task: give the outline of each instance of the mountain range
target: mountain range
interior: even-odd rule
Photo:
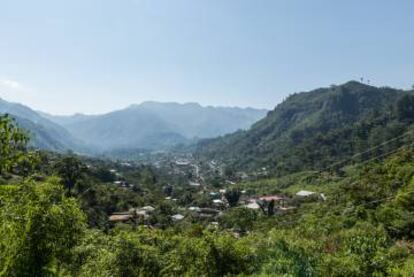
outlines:
[[[56,116],[41,112],[35,111],[28,107],[20,104],[8,102],[0,99],[0,113],[7,113],[14,117],[19,125],[30,132],[32,137],[32,146],[55,151],[72,150],[85,153],[98,153],[121,149],[148,149],[155,150],[164,149],[177,144],[192,142],[202,138],[210,138],[233,132],[239,129],[245,129],[267,114],[267,110],[248,108],[216,107],[204,107],[195,103],[180,104],[174,103],[145,102],[138,105],[132,105],[124,109],[100,115],[89,115],[77,114],[70,116]]]
[[[360,153],[412,130],[414,121],[414,91],[396,89],[388,87],[377,87],[353,81],[344,84],[293,94],[270,111],[248,108],[204,107],[195,103],[180,104],[172,103],[145,102],[138,105],[132,105],[124,109],[100,115],[89,115],[77,114],[70,116],[57,116],[35,111],[26,106],[0,100],[0,113],[9,113],[14,117],[20,126],[30,131],[32,135],[32,146],[55,151],[73,150],[81,153],[96,154],[116,152],[164,150],[178,144],[192,145],[191,149],[199,159],[216,160],[223,161],[228,167],[240,170],[254,170],[265,167],[270,169],[275,174],[281,174],[308,169],[319,170]],[[391,143],[374,149],[377,155],[410,141],[395,140]],[[374,155],[373,152],[357,156],[361,159]]]

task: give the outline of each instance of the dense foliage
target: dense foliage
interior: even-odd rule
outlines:
[[[1,238],[0,243],[0,262],[1,266],[0,270],[1,276],[47,276],[67,262],[71,255],[71,250],[78,242],[85,227],[85,217],[75,199],[65,197],[63,188],[56,179],[50,179],[40,183],[29,181],[22,184],[2,187],[0,194],[0,200],[1,204],[0,215],[1,220],[0,229]]]
[[[28,138],[24,132],[16,127],[7,115],[3,117],[0,117],[0,174],[6,171],[10,171],[18,162],[23,155],[23,151],[25,148]]]

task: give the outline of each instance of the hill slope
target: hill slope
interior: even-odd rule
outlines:
[[[8,102],[4,100],[0,99],[0,114],[8,114],[13,118],[14,118],[20,127],[28,131],[31,137],[31,146],[38,148],[56,151],[63,151],[71,149],[77,149],[79,142],[64,128],[57,124],[43,117],[39,114],[28,107],[20,104]]]
[[[364,150],[403,133],[411,128],[411,123],[414,118],[414,107],[413,92],[387,88],[379,88],[352,81],[342,85],[328,88],[323,88],[308,92],[293,94],[280,104],[263,119],[256,123],[248,131],[240,131],[220,138],[199,142],[196,153],[203,158],[223,160],[229,165],[239,169],[253,169],[267,165],[274,174],[280,174],[305,169],[319,169]],[[387,145],[376,151],[386,151],[393,145]]]

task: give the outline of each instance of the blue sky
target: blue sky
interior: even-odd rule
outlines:
[[[272,108],[289,94],[362,77],[370,79],[372,84],[408,88],[414,84],[414,0],[358,0],[133,0],[0,0],[0,98],[23,103],[34,108],[57,114],[84,113],[101,113],[148,100],[186,102],[198,102],[205,105],[246,106]]]

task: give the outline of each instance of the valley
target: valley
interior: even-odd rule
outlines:
[[[0,262],[12,257],[2,270],[22,277],[27,269],[40,275],[63,268],[73,276],[104,276],[108,273],[117,276],[283,276],[410,276],[413,264],[413,237],[414,217],[413,202],[414,154],[413,145],[414,95],[412,91],[378,88],[355,82],[349,82],[340,86],[320,89],[293,95],[250,128],[216,138],[202,139],[189,144],[151,149],[118,150],[94,155],[33,145],[26,148],[27,140],[20,118],[1,117],[0,188],[1,217],[0,232],[2,236]],[[60,240],[70,247],[62,248],[48,242]],[[35,244],[22,243],[25,237],[36,238]],[[54,126],[50,119],[37,122]],[[65,124],[73,124],[73,119],[64,118]]]
[[[54,1],[3,0],[0,7],[0,277],[414,277],[414,16],[414,0],[389,1],[261,0],[196,1],[192,0]]]

